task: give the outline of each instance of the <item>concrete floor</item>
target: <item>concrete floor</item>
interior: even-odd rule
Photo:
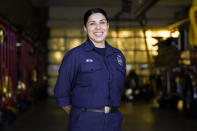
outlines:
[[[120,108],[120,110],[123,114],[124,118],[122,127],[123,131],[197,131],[197,120],[189,117],[185,114],[183,112],[171,110],[169,109],[159,109],[155,103],[151,101],[139,101],[137,102],[123,102]],[[32,105],[29,111],[17,116],[17,120],[7,129],[4,131],[66,131],[68,117],[66,113],[62,110],[56,106],[55,101],[54,99],[48,99],[44,101],[40,101]]]

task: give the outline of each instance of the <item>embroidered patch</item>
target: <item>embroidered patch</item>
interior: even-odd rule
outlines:
[[[119,55],[117,55],[117,61],[121,67],[122,65],[123,67],[123,61],[121,56]]]
[[[93,62],[93,60],[91,59],[86,59],[86,62]]]

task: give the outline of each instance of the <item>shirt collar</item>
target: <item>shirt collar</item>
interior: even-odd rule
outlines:
[[[107,41],[105,41],[106,54],[104,55],[108,56],[114,53],[114,52],[118,52],[118,50],[114,48],[110,45],[109,45]],[[87,51],[91,51],[95,49],[95,46],[90,39],[86,39],[88,40],[84,43],[85,45],[85,50]]]

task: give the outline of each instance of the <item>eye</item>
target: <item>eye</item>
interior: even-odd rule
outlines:
[[[89,25],[95,25],[95,23],[94,22],[90,22]]]
[[[105,21],[101,21],[100,24],[105,24],[106,22]]]

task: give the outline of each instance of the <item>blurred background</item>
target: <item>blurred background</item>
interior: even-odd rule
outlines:
[[[74,0],[70,1],[66,0],[1,0],[0,3],[0,103],[0,130],[11,131],[39,131],[43,130],[54,131],[66,131],[68,118],[67,114],[57,107],[53,95],[53,91],[56,81],[60,64],[65,53],[69,50],[83,43],[86,39],[86,34],[83,30],[83,15],[86,10],[95,7],[100,7],[106,11],[110,19],[110,28],[107,40],[111,45],[121,50],[126,57],[127,71],[127,77],[125,83],[125,89],[122,96],[122,103],[120,110],[123,114],[124,118],[122,127],[124,131],[172,131],[193,131],[197,130],[197,46],[197,0],[82,0]]]

